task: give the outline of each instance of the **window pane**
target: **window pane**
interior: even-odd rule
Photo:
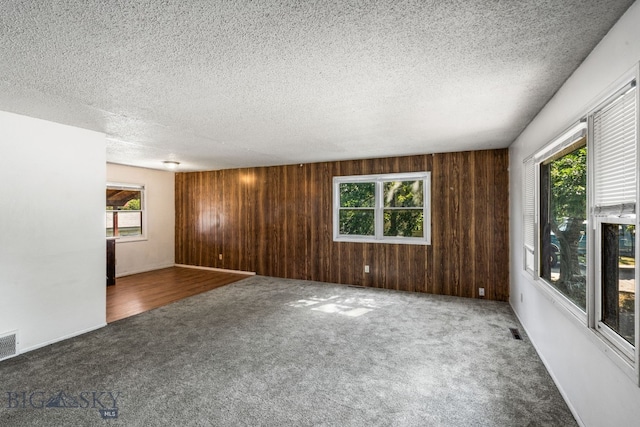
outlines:
[[[423,211],[416,209],[396,209],[392,210],[384,210],[384,236],[401,237],[424,237],[423,224]]]
[[[423,180],[416,180],[414,181],[392,181],[384,182],[384,207],[423,207]]]
[[[136,211],[130,212],[124,211],[120,211],[117,213],[118,217],[118,228],[119,236],[134,236],[142,234],[142,212]]]
[[[107,188],[106,193],[106,203],[107,209],[120,210],[140,210],[141,206],[142,192],[139,190],[127,190]]]
[[[621,336],[627,341],[633,345],[635,336],[635,225],[602,224],[602,322]]]
[[[367,182],[365,183],[344,183],[340,184],[340,207],[375,207],[375,183],[371,182]]]
[[[542,165],[540,170],[541,186],[541,276],[580,308],[586,311],[586,246],[585,241],[586,221],[586,184],[587,154],[583,139],[579,148],[564,153],[553,160]]]
[[[339,213],[339,222],[340,228],[339,233],[343,235],[353,235],[374,236],[374,209],[359,209],[357,210],[341,209]]]

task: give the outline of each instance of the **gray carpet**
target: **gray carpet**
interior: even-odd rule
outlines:
[[[571,426],[576,423],[507,303],[379,290],[255,276],[112,324],[99,330],[0,362],[0,426],[161,426],[165,425],[234,426]],[[509,327],[519,327],[524,340],[513,340]]]

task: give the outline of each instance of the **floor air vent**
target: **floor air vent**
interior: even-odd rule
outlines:
[[[517,328],[509,328],[509,329],[511,333],[513,338],[517,340],[522,340],[521,334]]]
[[[17,332],[13,332],[1,335],[0,336],[0,361],[14,356],[17,354]]]

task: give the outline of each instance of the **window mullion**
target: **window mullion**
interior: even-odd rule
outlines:
[[[383,240],[384,219],[384,215],[383,211],[384,207],[383,194],[383,182],[380,180],[376,180],[376,186],[375,215],[374,214],[375,221],[375,236],[376,240]]]
[[[600,263],[597,259],[602,250],[600,240],[596,235],[596,222],[593,213],[594,200],[596,199],[594,174],[596,161],[594,146],[594,129],[593,116],[591,113],[587,118],[588,125],[587,130],[587,193],[588,223],[585,230],[587,242],[587,277],[586,281],[587,287],[586,291],[587,305],[587,325],[595,329],[600,318],[601,307],[599,307],[599,303],[600,299],[598,290],[600,287]]]
[[[431,182],[430,177],[431,176],[423,178],[423,220],[424,236],[426,240],[430,245],[431,242],[431,238],[430,227],[431,223],[430,208],[431,204],[430,195]]]
[[[635,377],[637,385],[640,385],[640,305],[637,298],[640,293],[640,270],[636,263],[636,269],[634,278],[635,284],[635,307],[634,317],[635,323],[634,325],[635,329],[634,350],[635,352],[633,361],[636,367]],[[636,77],[635,83],[636,87],[635,91],[635,99],[634,99],[636,111],[633,120],[635,120],[635,140],[636,148],[634,162],[635,160],[635,174],[636,178],[635,187],[636,198],[640,191],[640,151],[637,146],[640,141],[640,91],[637,87],[638,81]],[[636,244],[636,240],[634,240],[634,259],[638,261],[640,252]],[[637,212],[634,222],[637,231],[640,225]],[[638,203],[637,198],[635,203]]]

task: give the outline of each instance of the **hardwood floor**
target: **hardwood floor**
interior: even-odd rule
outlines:
[[[208,291],[242,279],[249,276],[242,274],[179,267],[172,267],[164,269],[117,278],[116,285],[107,287],[107,322],[109,323],[166,305],[184,298]]]

